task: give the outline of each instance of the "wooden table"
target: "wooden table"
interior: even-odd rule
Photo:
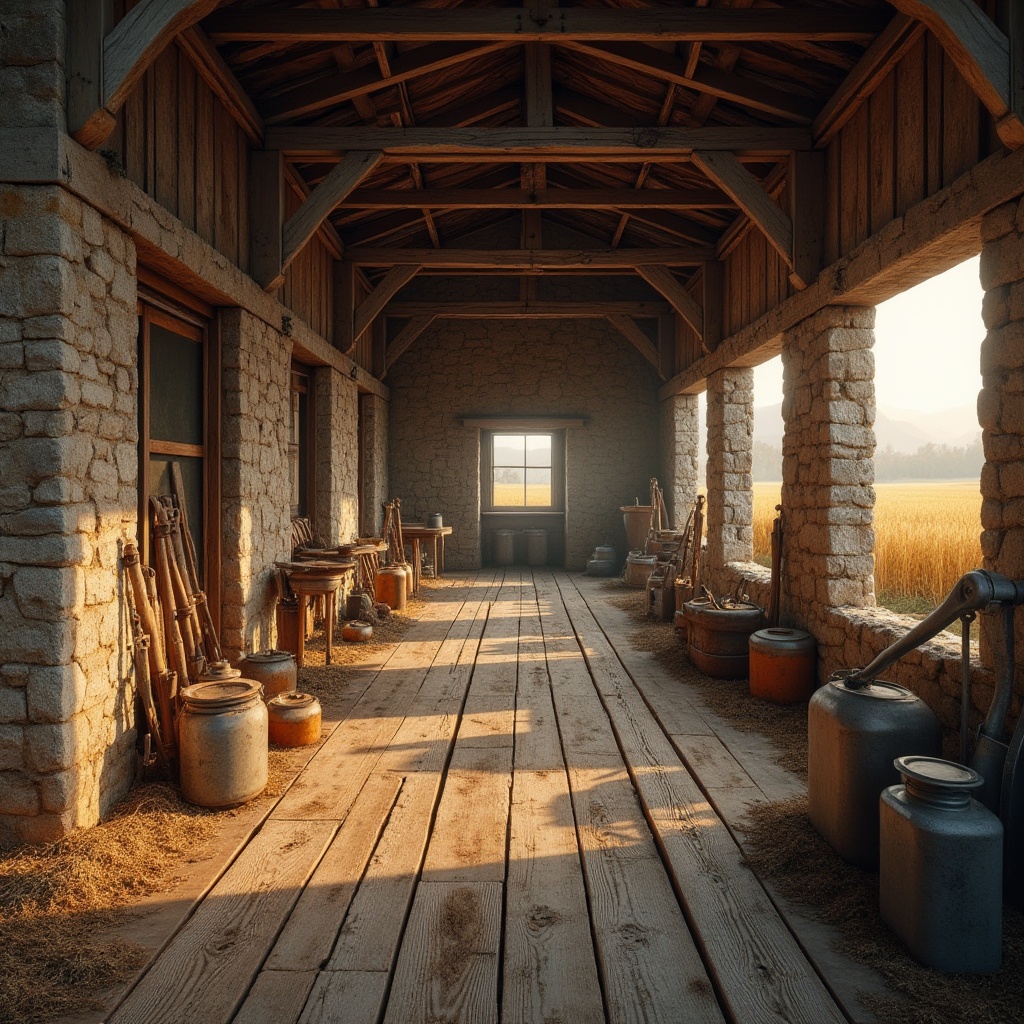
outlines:
[[[355,569],[355,561],[276,561],[277,567],[285,570],[290,588],[294,591],[298,599],[298,618],[296,663],[299,668],[303,667],[305,638],[305,617],[310,597],[324,596],[325,602],[326,665],[331,663],[334,619],[336,612],[336,596],[345,575]]]
[[[452,534],[453,529],[450,525],[434,528],[418,524],[402,524],[402,532],[403,540],[412,542],[413,548],[414,590],[418,590],[420,578],[421,542],[426,541],[432,545],[432,549],[435,577],[439,578],[443,575],[444,561],[444,538]]]

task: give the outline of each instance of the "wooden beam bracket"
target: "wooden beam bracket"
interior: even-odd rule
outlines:
[[[631,316],[620,314],[608,314],[607,319],[619,332],[651,364],[661,378],[665,379],[662,371],[660,355],[656,346],[639,327]]]
[[[686,321],[699,337],[703,339],[704,329],[704,313],[699,303],[695,301],[669,270],[664,267],[637,267],[637,273],[667,300],[676,312]]]
[[[365,331],[390,300],[394,296],[417,274],[420,268],[418,266],[400,265],[392,268],[361,304],[355,312],[353,334],[356,339]]]

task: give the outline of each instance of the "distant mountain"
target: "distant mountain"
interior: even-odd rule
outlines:
[[[975,405],[964,405],[932,413],[920,413],[915,411],[878,407],[874,427],[878,449],[890,447],[899,452],[913,453],[927,443],[960,447],[971,445],[981,433]],[[754,441],[781,448],[783,426],[780,403],[769,406],[756,407],[754,411]]]

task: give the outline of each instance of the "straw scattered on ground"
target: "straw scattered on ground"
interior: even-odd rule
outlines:
[[[853,867],[842,861],[816,832],[807,814],[805,799],[753,806],[748,813],[749,827],[744,829],[753,866],[787,899],[813,909],[815,915],[840,930],[839,951],[879,972],[896,997],[865,996],[863,1001],[880,1020],[912,1024],[1022,1024],[1024,1018],[1024,915],[1006,906],[1003,912],[1003,969],[991,975],[946,974],[920,966],[912,959],[882,921],[878,909],[878,874]]]
[[[216,830],[216,815],[183,803],[171,786],[157,782],[137,787],[108,820],[94,828],[79,830],[57,843],[25,847],[0,858],[0,1019],[11,1024],[35,1024],[65,1013],[99,1006],[91,995],[103,988],[127,981],[148,957],[145,949],[134,944],[105,937],[133,903],[174,883]]]
[[[102,825],[76,831],[57,843],[24,847],[0,856],[0,1020],[7,1024],[40,1024],[66,1014],[103,1008],[96,994],[125,983],[146,963],[149,953],[144,947],[112,937],[143,898],[168,890],[186,874],[186,866],[200,859],[225,820],[242,811],[213,812],[184,803],[173,786],[155,781],[137,786]],[[321,630],[307,644],[307,664],[300,676],[300,689],[318,695],[326,711],[346,694],[356,678],[355,665],[383,658],[413,624],[426,602],[414,597],[404,614],[392,614],[375,622],[373,640],[359,644],[343,642],[338,629],[330,667],[324,664],[325,641]],[[270,748],[268,763],[268,785],[260,799],[267,802],[282,795],[311,756],[311,748]],[[444,582],[424,579],[422,585],[425,599]]]
[[[627,638],[635,648],[651,653],[665,668],[682,681],[697,688],[706,704],[716,713],[743,731],[756,732],[766,736],[776,747],[779,764],[804,777],[807,769],[806,745],[807,725],[806,705],[781,706],[750,696],[748,680],[725,680],[713,679],[697,671],[686,657],[684,644],[670,624],[647,617],[646,591],[639,589],[627,589],[623,583],[609,581],[604,587],[611,592],[608,602],[629,614],[638,627]]]

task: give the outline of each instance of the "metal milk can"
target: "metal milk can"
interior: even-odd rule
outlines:
[[[248,653],[239,666],[245,678],[255,680],[262,684],[265,701],[280,693],[295,691],[297,683],[297,670],[295,657],[290,651],[267,649],[258,652]]]
[[[881,796],[880,879],[880,914],[918,962],[941,971],[983,973],[999,970],[1001,961],[1003,827],[998,817],[971,796],[971,790],[983,785],[982,777],[970,768],[936,758],[908,756],[895,761],[904,783],[887,788]]]
[[[879,860],[879,797],[884,788],[899,783],[899,774],[893,766],[894,758],[910,754],[937,756],[941,754],[941,725],[927,704],[903,686],[875,679],[852,689],[845,686],[845,671],[834,673],[828,684],[817,689],[808,704],[808,813],[815,828],[844,860],[864,868],[877,868]]]
[[[240,678],[231,681],[199,683],[181,690],[182,709],[178,720],[181,788],[183,798],[190,803],[211,808],[225,808],[240,805],[260,794],[268,782],[268,715],[260,684],[253,680]]]

